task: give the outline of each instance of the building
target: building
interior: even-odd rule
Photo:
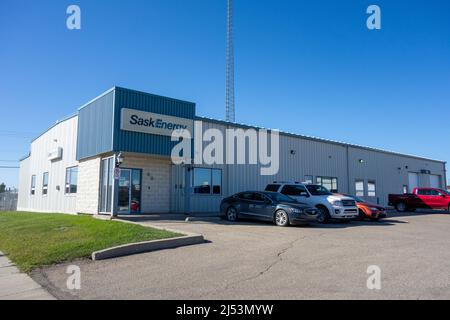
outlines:
[[[194,103],[187,102],[122,88],[114,87],[81,107],[75,114],[58,122],[31,142],[30,154],[20,161],[20,168],[18,210],[31,211],[97,214],[217,212],[222,198],[240,191],[264,189],[265,185],[276,180],[303,181],[318,183],[336,191],[358,195],[370,201],[386,205],[388,194],[406,192],[417,186],[428,186],[444,188],[446,177],[446,162],[366,147],[288,133],[279,132],[279,171],[274,175],[260,175],[262,164],[229,164],[197,165],[188,163],[175,165],[171,159],[171,151],[178,141],[171,141],[171,134],[177,127],[200,130],[214,129],[225,136],[227,129],[259,129],[254,127],[205,118],[196,115]],[[194,144],[208,145],[194,138]]]

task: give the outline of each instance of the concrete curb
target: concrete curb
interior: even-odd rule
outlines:
[[[98,251],[92,253],[92,261],[101,260],[124,256],[147,252],[178,247],[204,243],[205,241],[202,235],[189,235],[185,236],[172,238],[156,240],[129,244],[113,247],[106,249]]]
[[[124,256],[148,252],[159,250],[168,249],[191,245],[200,244],[205,242],[204,235],[185,232],[153,225],[146,225],[143,227],[150,227],[155,229],[168,231],[179,234],[184,234],[181,236],[172,238],[155,240],[135,243],[126,244],[101,250],[92,253],[92,261],[101,260]],[[113,221],[134,224],[144,226],[136,222],[119,219],[114,219]]]

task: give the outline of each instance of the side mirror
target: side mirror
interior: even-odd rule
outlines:
[[[307,198],[309,198],[309,194],[307,193],[301,193],[300,196]]]
[[[265,199],[264,203],[265,201],[265,204],[269,204],[267,205],[272,204],[272,201],[270,199]]]

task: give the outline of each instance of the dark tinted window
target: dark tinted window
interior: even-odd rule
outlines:
[[[440,196],[441,194],[439,191],[435,190],[430,190],[430,195],[435,196]]]
[[[252,193],[248,192],[246,192],[238,194],[238,198],[240,199],[247,200],[252,200],[253,198],[253,197]]]
[[[290,196],[303,196],[308,194],[306,188],[303,186],[290,185],[286,185],[282,188],[281,192],[282,194]]]
[[[279,184],[269,184],[265,189],[265,191],[276,192],[278,192],[278,190],[280,186]]]
[[[311,194],[312,195],[332,195],[332,194],[329,190],[322,186],[318,185],[308,185],[306,186],[308,190]]]
[[[430,190],[426,189],[418,189],[417,194],[420,195],[431,195],[430,192]]]
[[[258,201],[264,202],[266,200],[265,196],[259,193],[254,193],[253,196],[253,200]]]
[[[296,203],[297,202],[296,200],[286,195],[284,195],[280,193],[269,193],[266,195],[274,201],[277,202]]]

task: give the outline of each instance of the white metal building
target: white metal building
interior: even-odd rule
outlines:
[[[170,137],[173,130],[183,127],[193,131],[194,122],[201,123],[203,131],[211,128],[218,129],[225,137],[227,128],[258,129],[254,127],[200,117],[195,114],[195,104],[183,101],[122,88],[114,87],[80,108],[74,115],[58,122],[38,137],[32,141],[29,155],[21,160],[20,167],[18,210],[29,211],[100,214],[134,214],[184,212],[218,212],[221,198],[240,191],[264,189],[267,183],[284,180],[291,181],[307,181],[320,184],[335,191],[357,195],[371,202],[386,205],[388,194],[406,192],[417,186],[444,188],[446,177],[446,163],[441,161],[288,133],[280,132],[279,172],[275,175],[267,176],[260,175],[261,164],[229,165],[174,165],[170,156],[175,143]],[[115,169],[119,153],[123,159],[119,170]],[[151,121],[138,123],[141,118]]]

